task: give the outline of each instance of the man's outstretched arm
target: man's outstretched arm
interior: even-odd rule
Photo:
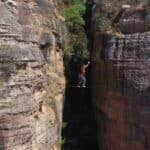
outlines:
[[[88,61],[88,62],[85,66],[86,69],[90,64],[90,61]]]

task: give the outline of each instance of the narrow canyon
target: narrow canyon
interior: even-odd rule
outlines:
[[[85,11],[81,13],[82,18],[78,18],[75,13],[71,15],[73,8],[64,12],[64,7],[71,7],[68,0],[0,0],[0,150],[99,150],[150,150],[150,49],[150,4],[149,0],[89,0],[87,1],[77,0],[76,10],[81,9]],[[67,73],[72,73],[67,66],[66,51],[73,46],[68,44],[69,40],[80,39],[77,35],[71,35],[72,32],[83,33],[80,38],[85,42],[83,48],[87,47],[91,64],[88,70],[86,88],[80,88],[76,87],[77,83],[69,82],[70,79]],[[67,22],[68,18],[78,23],[83,27],[78,27],[69,21],[69,30]],[[84,7],[80,5],[79,1],[84,3]],[[75,26],[74,30],[70,29]],[[76,1],[72,0],[73,4]],[[72,56],[76,55],[73,52]]]

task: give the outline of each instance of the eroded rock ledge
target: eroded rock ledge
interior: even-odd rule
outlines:
[[[64,42],[64,31],[65,29],[63,19],[59,12],[59,1],[37,0],[22,1],[18,0],[1,0],[0,3],[0,85],[0,149],[7,150],[55,150],[59,149],[59,141],[62,113],[62,104],[63,100],[65,83],[62,53]]]
[[[97,111],[97,117],[99,129],[99,143],[102,149],[107,150],[124,150],[128,149],[133,150],[146,150],[150,149],[150,105],[150,67],[149,63],[150,59],[150,30],[149,26],[145,26],[149,21],[148,13],[146,17],[145,17],[139,12],[131,15],[126,18],[122,17],[119,23],[124,34],[121,36],[109,35],[107,40],[100,31],[98,31],[96,26],[94,26],[94,18],[92,27],[93,35],[93,46],[92,55],[93,65],[92,69],[93,83],[93,99],[96,105]],[[93,16],[98,16],[99,5],[97,0],[95,4],[93,8]],[[130,1],[131,7],[133,1]]]

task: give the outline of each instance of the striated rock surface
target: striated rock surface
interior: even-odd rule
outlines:
[[[1,0],[0,3],[0,150],[55,150],[59,149],[59,140],[62,114],[62,107],[64,92],[64,88],[65,84],[62,51],[64,44],[64,20],[59,11],[61,1],[53,0]]]
[[[147,9],[147,14],[144,15],[139,12],[133,13],[132,15],[128,16],[123,15],[119,23],[124,34],[123,36],[107,35],[102,34],[97,28],[94,23],[96,21],[93,19],[92,27],[93,33],[93,46],[92,53],[93,65],[92,69],[93,89],[93,99],[97,109],[96,112],[99,131],[99,144],[102,150],[148,150],[150,149],[150,62],[150,41],[149,10]],[[99,1],[95,1],[93,8],[93,16],[98,15]]]

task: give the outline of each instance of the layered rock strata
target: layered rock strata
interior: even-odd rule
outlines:
[[[60,1],[36,0],[21,1],[19,0],[1,0],[0,3],[0,150],[55,150],[59,149],[59,139],[61,126],[62,110],[62,106],[64,94],[64,89],[65,83],[62,50],[64,45],[64,18],[61,16],[59,11],[60,7]]]
[[[149,65],[150,57],[150,40],[149,7],[147,7],[145,15],[140,12],[133,13],[128,16],[124,13],[119,21],[119,25],[123,33],[121,36],[102,33],[95,25],[95,20],[93,19],[92,27],[93,37],[92,59],[93,61],[92,73],[93,85],[93,99],[97,109],[96,112],[99,131],[99,144],[102,149],[107,150],[146,150],[150,149],[150,100],[150,63]],[[93,8],[92,16],[98,16],[100,10],[99,6],[104,4],[99,4],[99,1],[95,1]],[[130,2],[126,4],[131,4],[131,8],[133,6]]]

